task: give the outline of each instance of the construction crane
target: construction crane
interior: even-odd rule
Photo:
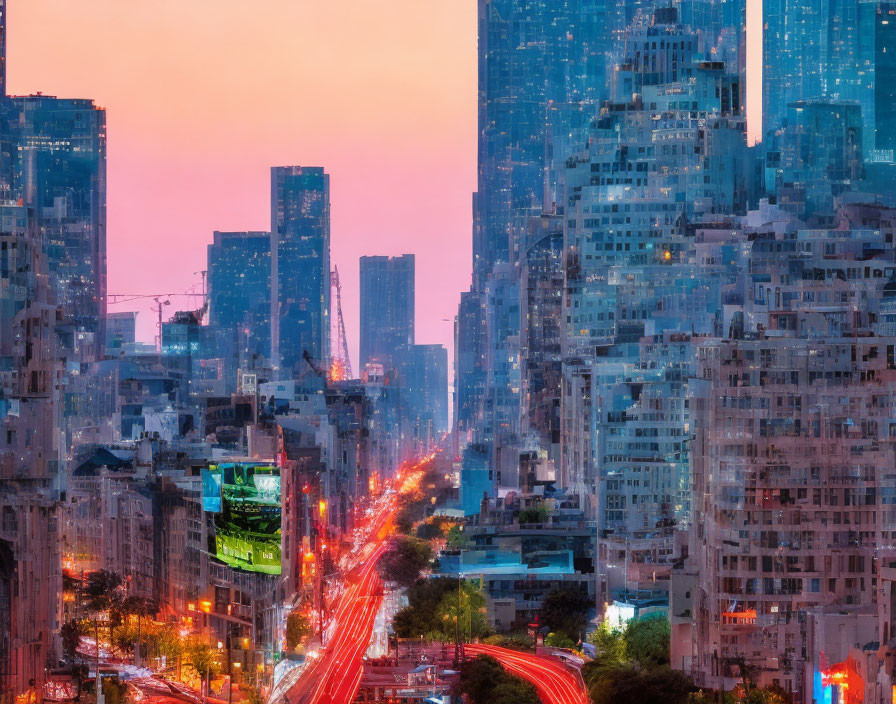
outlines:
[[[157,332],[156,341],[158,350],[161,351],[162,326],[163,318],[163,307],[171,305],[170,297],[185,297],[194,298],[201,294],[189,292],[177,293],[126,294],[107,294],[107,303],[113,305],[149,299],[153,300],[155,304],[153,308],[157,313]],[[203,278],[203,307],[195,312],[201,321],[208,307],[208,302],[204,290],[204,275]]]
[[[334,267],[331,273],[331,294],[335,289],[336,300],[335,341],[331,339],[331,347],[334,351],[331,362],[330,375],[331,381],[342,381],[351,379],[353,375],[349,352],[342,308],[341,289],[338,267]]]

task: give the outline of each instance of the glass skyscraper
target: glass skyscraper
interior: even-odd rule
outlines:
[[[360,258],[360,362],[362,370],[367,362],[374,360],[398,366],[415,339],[415,258],[413,254],[406,254],[399,257],[367,256]]]
[[[84,361],[99,357],[105,341],[106,285],[106,132],[105,111],[97,108],[92,100],[66,99],[37,95],[6,99],[3,110],[4,184],[9,199],[23,203],[29,210],[42,244],[57,304],[62,307],[67,323],[73,327],[74,353]]]
[[[226,339],[233,341],[250,361],[270,358],[271,329],[271,237],[269,232],[223,232],[215,231],[213,243],[208,246],[208,281],[209,323],[223,333]]]
[[[271,280],[272,364],[279,378],[289,378],[301,371],[305,351],[323,367],[329,360],[330,262],[330,209],[329,176],[322,167],[272,167],[271,188]]]

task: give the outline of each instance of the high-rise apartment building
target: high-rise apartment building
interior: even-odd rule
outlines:
[[[279,378],[291,378],[301,370],[305,353],[325,367],[329,359],[330,329],[330,206],[329,175],[320,167],[288,166],[271,168],[271,291],[272,365]]]
[[[862,337],[803,340],[773,338],[711,342],[700,347],[698,375],[704,387],[696,391],[693,448],[695,520],[699,581],[696,597],[696,670],[699,685],[731,689],[747,669],[758,686],[777,684],[794,694],[794,702],[822,701],[821,672],[839,663],[812,661],[811,634],[826,620],[825,609],[859,618],[862,609],[874,609],[878,596],[877,548],[891,543],[893,527],[890,501],[894,488],[892,425],[888,410],[896,402],[895,339]],[[877,674],[866,673],[870,684]]]
[[[207,256],[209,324],[219,330],[224,338],[232,343],[240,360],[249,369],[270,358],[271,340],[271,237],[269,232],[214,232],[213,243],[208,246]]]
[[[374,361],[398,367],[415,340],[415,258],[413,254],[406,254],[398,257],[376,256],[365,256],[360,258],[360,363],[362,368],[369,362]]]

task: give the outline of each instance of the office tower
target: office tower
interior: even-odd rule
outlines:
[[[696,437],[692,445],[698,582],[696,593],[696,667],[699,685],[729,689],[747,670],[758,687],[776,683],[794,694],[794,702],[825,701],[823,677],[842,663],[831,647],[841,652],[877,639],[879,548],[892,543],[893,439],[887,408],[896,402],[896,381],[892,365],[895,339],[873,337],[812,339],[777,338],[709,342],[700,347],[698,374],[705,386],[693,399]],[[848,636],[859,620],[871,618],[871,638],[860,640]],[[824,640],[825,631],[830,632],[827,658],[812,646]],[[865,679],[872,686],[877,676],[877,657]],[[860,698],[866,682],[858,680]]]
[[[360,257],[360,361],[361,367],[372,361],[399,366],[403,355],[414,342],[415,318],[415,259],[413,254],[406,254],[399,257],[375,256]]]
[[[615,52],[615,69],[612,73],[613,81],[612,99],[616,102],[627,102],[635,95],[642,95],[645,86],[686,82],[694,73],[700,53],[697,31],[679,24],[676,9],[667,7],[657,10],[649,16],[640,15],[624,30],[622,42],[617,45]]]
[[[288,166],[271,168],[271,291],[272,365],[279,378],[292,378],[303,370],[303,358],[306,354],[324,369],[329,361],[330,311],[330,209],[329,176],[321,167]]]
[[[763,5],[763,131],[767,133],[779,129],[787,117],[787,106],[795,101],[823,98],[835,101],[862,101],[867,84],[863,75],[869,69],[861,57],[860,38],[860,0],[832,0],[824,2],[808,2],[804,0],[767,0]]]
[[[896,70],[896,3],[883,0],[860,0],[858,7],[858,29],[860,89],[858,98],[861,105],[864,128],[864,149],[866,157],[871,155],[873,150],[881,150],[880,158],[891,162],[896,148],[896,84],[888,79]]]
[[[793,102],[788,106],[785,126],[766,139],[766,191],[776,195],[777,202],[803,220],[819,213],[823,217],[834,213],[836,198],[856,185],[864,176],[863,146],[863,123],[860,104],[850,102],[836,102],[818,99]]]
[[[454,425],[459,435],[469,435],[476,426],[479,418],[479,402],[485,389],[485,318],[481,293],[472,289],[461,293],[458,311],[455,321],[455,372]]]
[[[497,262],[509,262],[516,222],[524,228],[528,215],[540,215],[545,193],[545,156],[547,132],[547,106],[574,103],[596,105],[605,92],[604,57],[612,38],[603,31],[607,12],[604,0],[571,0],[562,3],[551,0],[480,0],[478,13],[479,33],[478,72],[479,100],[478,190],[474,197],[474,288],[481,291],[486,277]],[[582,126],[587,125],[590,113],[582,113]]]
[[[73,328],[76,343],[73,353],[81,360],[90,361],[100,356],[105,340],[106,288],[106,154],[105,111],[97,108],[91,100],[71,100],[38,95],[8,99],[4,105],[3,128],[11,150],[6,177],[11,199],[21,201],[30,211],[47,259],[48,274],[53,284],[55,299],[62,308],[67,324]]]
[[[46,272],[46,262],[36,237],[36,228],[23,228],[24,214],[20,205],[3,205],[2,210],[2,287],[0,291],[0,320],[4,374],[0,380],[3,400],[0,404],[0,504],[0,682],[0,697],[11,701],[34,685],[39,689],[46,677],[48,663],[57,660],[55,636],[59,623],[61,584],[61,547],[58,527],[60,499],[64,486],[63,463],[65,455],[60,430],[62,407],[62,366],[57,345],[57,310]]]
[[[448,428],[447,370],[448,366],[447,350],[444,346],[435,344],[412,345],[405,355],[405,360],[402,366],[402,392],[405,397],[404,406],[420,449],[425,449],[434,445]]]
[[[116,312],[107,314],[106,335],[106,340],[105,344],[107,351],[115,349],[120,349],[127,345],[133,345],[136,341],[136,324],[137,312]]]
[[[562,342],[565,328],[563,302],[564,273],[563,234],[562,217],[545,215],[530,222],[527,242],[521,257],[520,285],[521,307],[520,315],[521,413],[521,434],[525,437],[535,437],[538,447],[547,451],[548,457],[556,467],[560,465],[560,407],[562,368]]]
[[[516,264],[501,263],[497,265],[488,280],[485,293],[486,307],[486,382],[483,412],[478,430],[481,437],[491,444],[491,465],[496,469],[494,487],[518,488],[518,449],[521,436],[520,411],[521,370],[520,357],[520,279]]]
[[[208,246],[207,259],[209,325],[217,329],[236,351],[241,366],[252,368],[270,358],[271,337],[271,235],[267,232],[215,232],[213,242]]]

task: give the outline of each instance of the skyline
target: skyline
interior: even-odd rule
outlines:
[[[245,14],[236,2],[216,3],[216,15],[209,17],[203,3],[188,6],[169,0],[145,6],[111,7],[101,0],[72,4],[56,0],[9,3],[9,93],[91,97],[108,112],[109,294],[175,293],[193,286],[198,293],[212,231],[270,230],[270,167],[284,165],[323,166],[332,176],[332,261],[341,271],[348,339],[353,359],[357,361],[359,256],[417,254],[421,313],[417,321],[419,341],[452,345],[453,321],[459,291],[470,283],[471,200],[475,179],[475,5],[445,7],[400,0],[384,8],[360,1],[329,7],[298,7],[286,0],[273,0],[263,18]],[[137,337],[150,342],[156,331],[151,299],[143,305],[109,305],[110,312],[139,309]],[[215,63],[228,51],[228,38],[240,32],[247,40],[234,54],[230,85]],[[187,298],[176,298],[164,313],[200,305]],[[319,27],[339,28],[344,34],[339,44]],[[426,222],[426,231],[402,224]],[[293,96],[278,86],[296,86]]]
[[[9,6],[8,83],[10,94],[42,93],[62,97],[90,97],[107,110],[109,294],[200,293],[206,248],[215,231],[270,230],[269,168],[284,165],[323,166],[331,176],[331,259],[341,272],[348,340],[353,361],[359,365],[359,257],[415,253],[418,262],[417,341],[444,344],[453,358],[453,322],[460,293],[470,285],[472,241],[472,195],[476,187],[476,2],[435,5],[398,0],[383,8],[362,0],[347,0],[329,7],[298,7],[286,0],[271,0],[264,17],[244,13],[234,0],[216,3],[216,14],[209,17],[202,2],[191,5],[165,0],[152,6],[111,6],[102,0],[73,4],[58,0],[12,1]],[[154,340],[156,315],[150,300],[108,306],[111,313],[138,309],[137,339]],[[758,115],[757,80],[761,80],[760,44],[755,33],[750,39],[749,113]],[[218,63],[230,48],[229,37],[241,33],[247,41],[231,58],[230,86]],[[164,314],[201,305],[198,297],[172,299]],[[761,2],[748,3],[748,26],[757,27]],[[321,27],[339,28],[347,34],[339,45]],[[395,224],[427,222],[427,233]],[[283,85],[302,86],[292,95],[278,87]],[[750,126],[751,140],[759,132],[753,119]],[[282,18],[275,26],[264,19]],[[132,266],[134,255],[144,264]]]

